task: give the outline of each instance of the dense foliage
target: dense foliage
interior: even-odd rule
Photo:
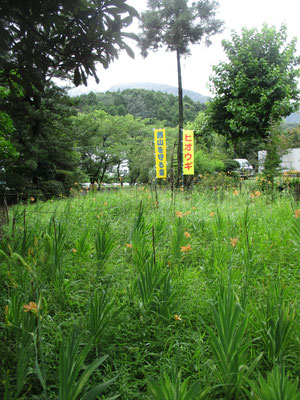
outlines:
[[[178,125],[178,99],[175,95],[150,90],[140,89],[128,89],[121,92],[113,92],[97,93],[91,92],[86,95],[82,95],[77,97],[78,102],[76,106],[80,111],[85,112],[101,109],[112,115],[124,116],[130,114],[137,118],[147,119],[150,124],[161,123],[166,126],[175,127]],[[184,96],[183,100],[184,108],[184,118],[186,122],[195,120],[199,112],[204,110],[206,106],[202,103],[191,100],[188,96]]]
[[[74,180],[78,180],[81,173],[78,169],[79,156],[74,149],[74,137],[71,132],[69,118],[74,112],[71,99],[63,94],[62,90],[50,85],[44,92],[38,109],[23,99],[10,98],[7,107],[9,114],[14,116],[14,130],[10,135],[10,139],[19,154],[18,159],[10,158],[1,161],[6,173],[6,183],[8,187],[20,193],[34,194],[41,191],[50,196],[66,192]]]
[[[92,181],[103,182],[108,180],[108,176],[111,175],[113,180],[119,182],[120,178],[124,178],[132,184],[138,181],[143,182],[149,182],[149,172],[153,167],[153,148],[152,127],[128,114],[124,116],[112,116],[101,110],[97,110],[87,113],[79,113],[72,118],[72,131],[77,143],[77,150],[80,155],[80,167]],[[170,134],[169,136],[169,145],[171,146]]]
[[[264,25],[260,33],[257,29],[249,29],[243,28],[241,36],[236,33],[232,33],[232,40],[223,40],[223,48],[228,58],[228,62],[222,62],[214,68],[214,74],[211,79],[214,98],[209,107],[209,121],[212,128],[234,142],[235,148],[239,150],[240,156],[246,156],[251,149],[257,149],[262,140],[268,136],[272,122],[277,122],[298,108],[299,92],[297,79],[300,75],[300,59],[296,55],[296,38],[287,44],[287,31],[284,24],[277,33],[275,28]]]
[[[276,194],[266,180],[264,194],[259,188],[260,181],[234,183],[232,179],[206,190],[206,175],[201,185],[188,193],[177,192],[171,201],[168,191],[158,191],[158,205],[152,188],[141,187],[84,194],[74,190],[74,198],[43,202],[31,198],[30,204],[11,207],[9,214],[10,222],[4,229],[0,249],[0,375],[0,397],[5,400],[33,398],[55,400],[95,399],[101,392],[105,399],[117,395],[124,400],[174,400],[173,392],[180,392],[182,399],[229,399],[241,400],[257,398],[268,400],[275,398],[272,393],[280,393],[280,400],[299,400],[297,381],[299,374],[299,278],[300,208],[287,190]]]

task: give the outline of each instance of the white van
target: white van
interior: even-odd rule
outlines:
[[[247,159],[235,159],[235,162],[236,160],[239,164],[241,166],[233,171],[237,172],[241,177],[249,177],[254,175],[254,170],[253,165],[252,167]]]

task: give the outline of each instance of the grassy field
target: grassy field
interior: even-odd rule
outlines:
[[[168,191],[159,189],[157,205],[154,193],[147,187],[75,195],[71,198],[45,202],[32,201],[25,205],[17,205],[10,208],[9,223],[4,229],[0,255],[1,264],[0,397],[6,399],[110,399],[117,398],[127,400],[142,399],[173,400],[204,399],[234,399],[291,400],[300,398],[297,380],[300,372],[299,301],[300,207],[289,192],[275,193],[261,193],[255,186],[255,181],[235,188],[205,190],[195,189],[190,192],[178,192],[172,201]]]

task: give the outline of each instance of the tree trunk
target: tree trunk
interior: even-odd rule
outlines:
[[[178,83],[178,107],[179,113],[178,124],[179,128],[178,137],[178,143],[177,154],[178,166],[177,187],[181,186],[180,185],[180,181],[183,185],[183,182],[181,182],[182,176],[182,140],[183,118],[183,105],[182,84],[181,68],[180,59],[180,52],[178,48],[176,52],[177,56],[177,61]]]

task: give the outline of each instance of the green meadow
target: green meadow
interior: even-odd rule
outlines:
[[[43,202],[32,198],[25,204],[14,205],[9,210],[9,222],[2,228],[0,294],[0,397],[7,400],[26,399],[112,399],[135,400],[139,399],[174,400],[203,399],[236,399],[287,400],[300,399],[297,377],[300,373],[299,312],[300,207],[290,192],[259,191],[254,181],[241,183],[238,187],[204,189],[196,186],[192,191],[174,192],[173,199],[168,189],[158,188],[157,202],[154,187],[139,187],[83,194],[79,190],[71,197]]]

